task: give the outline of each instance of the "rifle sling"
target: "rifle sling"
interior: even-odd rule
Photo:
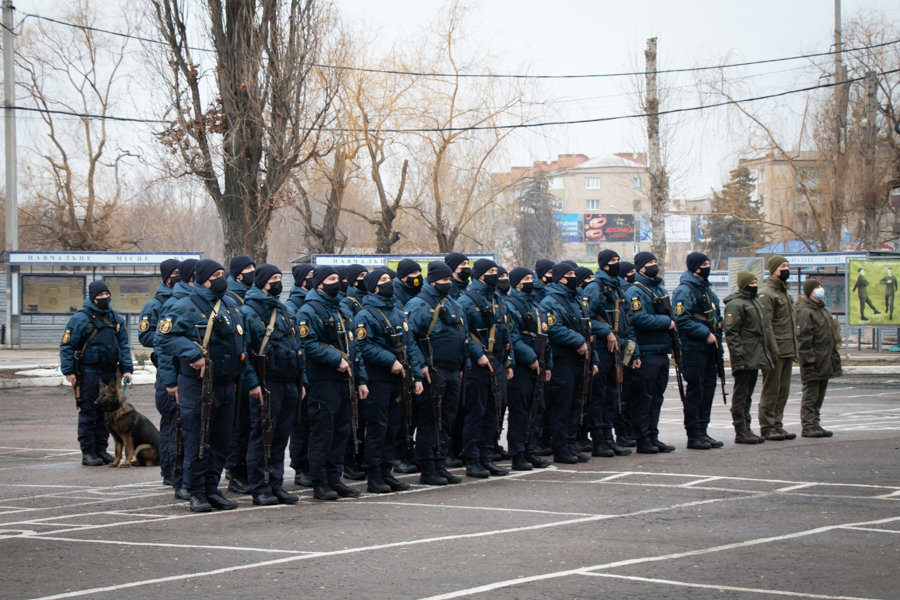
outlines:
[[[443,305],[447,297],[443,297],[438,303],[435,307],[433,311],[433,315],[428,329],[425,337],[430,337],[434,330],[439,316],[439,312]]]
[[[212,326],[215,315],[216,316],[221,305],[221,300],[218,300],[213,307],[208,319],[201,348],[203,352],[204,356],[208,356],[208,346],[212,331]]]
[[[263,356],[267,345],[269,341],[270,337],[274,330],[274,326],[277,314],[277,307],[272,310],[271,318],[268,325],[266,328],[266,332],[264,337],[261,343],[258,353],[259,356]]]

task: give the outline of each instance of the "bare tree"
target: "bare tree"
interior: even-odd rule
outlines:
[[[182,170],[200,179],[217,208],[222,222],[226,255],[248,254],[261,261],[267,257],[267,234],[273,211],[291,196],[280,193],[293,171],[320,154],[319,136],[328,119],[338,80],[335,70],[320,67],[330,28],[330,10],[316,0],[207,0],[203,28],[209,30],[214,52],[208,54],[196,49],[204,44],[193,34],[200,25],[187,20],[186,0],[151,0],[153,17],[167,48],[168,71],[166,81],[170,93],[172,126],[159,134],[163,143],[180,158]],[[206,85],[215,89],[211,99],[205,93]]]
[[[127,39],[112,40],[107,36],[100,37],[89,28],[96,25],[95,9],[88,0],[80,0],[70,6],[64,18],[78,27],[66,28],[38,23],[36,31],[19,38],[16,60],[19,71],[24,74],[18,84],[39,112],[47,142],[36,148],[37,164],[27,167],[30,176],[25,184],[31,198],[20,206],[24,244],[36,247],[75,250],[106,250],[130,246],[115,223],[117,213],[129,195],[122,171],[128,159],[136,157],[134,153],[119,146],[111,136],[106,116],[115,109],[117,94],[127,79],[122,67],[126,60]],[[98,118],[81,117],[73,120],[50,111],[98,115]],[[126,20],[125,31],[130,31]]]

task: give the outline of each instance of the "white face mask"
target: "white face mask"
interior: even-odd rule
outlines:
[[[824,301],[825,297],[825,292],[824,288],[820,287],[817,287],[813,292],[813,297],[821,301]]]

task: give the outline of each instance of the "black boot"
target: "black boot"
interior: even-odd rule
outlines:
[[[212,507],[217,510],[232,510],[238,507],[238,502],[226,498],[217,492],[212,494],[207,494],[207,500]]]
[[[505,468],[500,467],[492,462],[483,462],[482,465],[492,476],[504,476],[509,474],[509,470]]]
[[[311,488],[313,485],[312,481],[307,471],[303,470],[297,470],[295,477],[295,484],[301,487]]]
[[[633,453],[631,450],[625,447],[618,444],[615,440],[611,431],[604,433],[604,437],[607,445],[617,456],[627,456]]]
[[[101,466],[106,463],[104,463],[103,459],[92,453],[83,453],[81,464],[85,466]]]
[[[592,448],[592,456],[597,457],[606,457],[604,458],[614,457],[615,455],[614,451],[609,447],[605,440],[599,438],[594,441]]]
[[[314,485],[314,498],[320,500],[326,501],[335,500],[338,498],[338,493],[329,486],[324,484],[319,485]]]
[[[445,467],[440,466],[436,468],[436,473],[442,477],[447,480],[448,484],[458,484],[462,482],[461,478],[449,472]]]
[[[357,490],[348,486],[341,481],[334,483],[330,484],[331,489],[336,492],[339,497],[344,498],[357,498],[362,494]]]
[[[250,494],[252,489],[247,481],[239,475],[233,472],[231,479],[228,485],[228,490],[234,493],[243,495]]]
[[[252,504],[259,506],[272,506],[278,504],[278,498],[272,493],[265,492],[260,494],[253,497]]]
[[[554,452],[553,457],[555,462],[563,464],[576,464],[580,461],[577,456],[569,452],[567,449],[563,448],[558,451]]]
[[[710,444],[711,448],[722,448],[724,445],[724,443],[718,440],[712,438],[707,434],[703,434],[703,438],[706,442]]]
[[[713,447],[704,439],[700,437],[692,437],[688,438],[687,447],[688,449],[703,450],[707,450]]]
[[[629,437],[623,435],[621,436],[617,436],[616,441],[618,445],[629,448],[637,447],[637,441]]]
[[[114,458],[113,456],[104,450],[97,453],[97,456],[102,460],[104,464],[109,464],[113,462]]]
[[[190,512],[211,512],[213,509],[206,496],[202,494],[190,495]]]
[[[385,482],[380,473],[374,471],[368,472],[367,483],[367,492],[380,494],[383,493],[390,493],[392,490]]]
[[[474,478],[487,478],[490,476],[490,472],[486,469],[478,462],[469,462],[466,466],[466,476]]]
[[[511,466],[513,470],[518,471],[530,471],[534,469],[533,465],[525,458],[524,454],[518,454],[513,457]]]
[[[434,470],[426,470],[421,473],[419,480],[419,483],[423,485],[438,486],[447,485],[448,483],[447,479],[441,476]]]
[[[390,487],[391,491],[397,492],[398,491],[407,491],[410,487],[409,483],[402,482],[397,479],[391,474],[383,477],[383,481]]]
[[[400,459],[394,468],[394,471],[403,474],[410,474],[419,472],[418,466],[414,464],[403,459]]]
[[[282,489],[274,489],[272,493],[277,500],[279,504],[295,504],[300,500],[298,495],[289,493]]]
[[[524,457],[532,466],[538,469],[542,469],[550,467],[552,464],[552,462],[543,459],[536,455],[532,454],[525,454]]]
[[[366,473],[352,464],[344,464],[343,469],[343,475],[346,479],[357,481],[364,481],[366,478]]]

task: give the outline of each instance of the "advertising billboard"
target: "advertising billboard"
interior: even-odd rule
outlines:
[[[584,215],[584,242],[634,242],[635,236],[635,221],[634,214],[594,214],[590,213]]]
[[[892,259],[850,259],[847,264],[847,312],[849,326],[900,325],[900,311],[895,310],[894,301],[897,291],[900,272],[900,260]]]

